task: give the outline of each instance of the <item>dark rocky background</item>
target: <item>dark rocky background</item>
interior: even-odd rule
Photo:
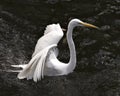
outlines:
[[[0,96],[120,96],[120,5],[120,0],[0,0]],[[78,18],[82,20],[99,26],[101,30],[90,29],[86,28],[75,28],[73,36],[75,42],[77,53],[77,64],[76,68],[73,73],[66,76],[50,77],[46,77],[42,80],[36,83],[31,80],[27,81],[28,80],[18,80],[16,77],[18,73],[10,73],[5,71],[12,69],[9,65],[16,64],[20,64],[29,62],[36,43],[38,39],[42,36],[46,25],[59,22],[63,28],[67,28],[67,23],[73,18]],[[69,53],[68,49],[67,44],[64,40],[65,36],[64,37],[59,44],[60,54],[58,58],[62,61],[66,63],[69,59]]]

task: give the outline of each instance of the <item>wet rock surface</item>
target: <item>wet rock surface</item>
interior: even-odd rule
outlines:
[[[93,1],[85,0],[42,0],[44,1],[38,0],[23,0],[25,1],[17,0],[1,0],[0,3],[0,96],[119,96],[120,94],[120,44],[120,17],[119,19],[120,13],[120,0],[91,0]],[[96,25],[100,27],[100,30],[97,30],[85,28],[77,28],[74,30],[73,37],[75,42],[77,54],[77,65],[73,73],[66,76],[46,77],[42,80],[35,84],[32,80],[26,81],[28,80],[18,80],[16,77],[18,73],[10,73],[5,71],[12,69],[9,65],[16,64],[28,63],[31,58],[32,53],[34,50],[35,45],[37,41],[43,34],[46,25],[59,22],[63,28],[67,28],[67,23],[73,18],[78,18],[82,20]],[[66,63],[69,59],[69,54],[68,47],[66,42],[64,42],[65,36],[64,36],[59,45],[60,53],[58,59]]]

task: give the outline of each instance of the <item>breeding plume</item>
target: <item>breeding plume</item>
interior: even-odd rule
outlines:
[[[33,54],[31,59],[28,64],[16,65],[12,65],[12,67],[19,67],[23,69],[21,70],[17,70],[12,72],[19,72],[17,77],[20,79],[28,78],[27,79],[32,79],[36,82],[44,77],[44,75],[49,76],[53,76],[66,75],[70,73],[75,69],[76,63],[76,52],[74,43],[72,37],[73,29],[77,26],[81,26],[81,27],[85,26],[86,27],[99,28],[91,24],[86,23],[78,19],[73,19],[69,22],[68,27],[67,33],[66,35],[69,48],[70,52],[70,59],[68,63],[65,63],[61,62],[57,59],[58,53],[57,45],[60,40],[63,36],[63,32],[62,29],[59,24],[52,24],[47,26],[43,36],[39,39],[37,43]]]

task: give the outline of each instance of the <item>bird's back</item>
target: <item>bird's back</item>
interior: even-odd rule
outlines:
[[[33,54],[32,56],[36,55],[38,52],[47,47],[53,44],[58,44],[58,43],[63,36],[63,32],[59,24],[52,24],[47,26],[43,36],[38,40]]]

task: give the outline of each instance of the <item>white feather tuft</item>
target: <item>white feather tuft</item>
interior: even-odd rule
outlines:
[[[56,31],[57,32],[62,31],[62,30],[59,24],[52,24],[47,26],[45,31],[44,34],[44,35],[50,33],[48,32]]]

